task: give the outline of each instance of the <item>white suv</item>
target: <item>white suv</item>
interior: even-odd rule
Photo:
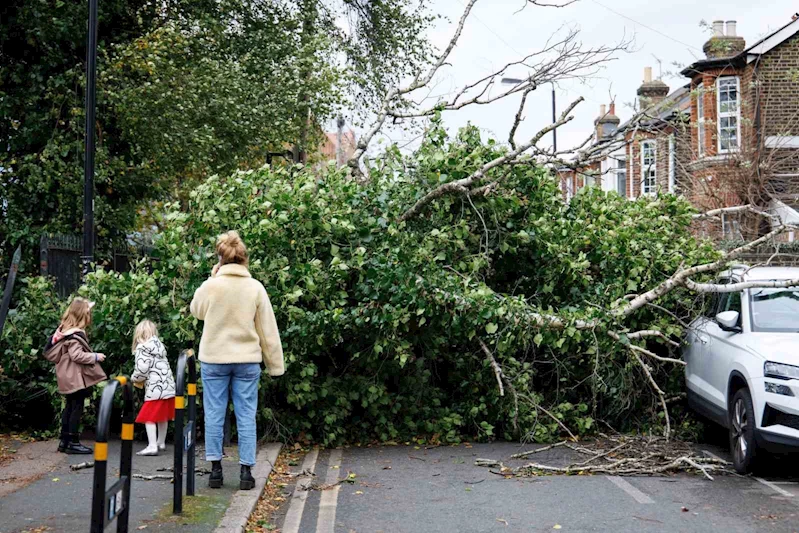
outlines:
[[[773,451],[799,447],[799,287],[789,289],[755,288],[737,292],[715,294],[708,313],[693,322],[687,336],[687,344],[683,355],[687,365],[685,371],[689,404],[693,409],[728,428],[734,465],[739,473],[749,473],[760,450],[769,449]],[[750,267],[741,266],[724,273],[716,283],[723,284],[751,281],[789,280],[799,278],[799,267]]]

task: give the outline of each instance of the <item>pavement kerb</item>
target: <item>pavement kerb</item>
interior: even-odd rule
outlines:
[[[268,479],[282,446],[279,442],[264,446],[260,449],[257,455],[256,465],[252,472],[256,482],[255,488],[251,490],[240,490],[235,493],[225,514],[214,533],[241,533],[245,531],[247,523],[257,504],[265,488]]]

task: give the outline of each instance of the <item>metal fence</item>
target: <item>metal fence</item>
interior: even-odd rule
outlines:
[[[41,237],[40,246],[40,275],[54,278],[57,292],[61,297],[66,297],[75,292],[80,285],[81,275],[82,239],[78,236],[72,235],[46,235]],[[137,258],[150,255],[151,250],[145,247],[139,248],[126,247],[128,248],[116,248],[111,252],[109,260],[105,262],[97,261],[102,266],[116,272],[127,272],[131,270],[131,265]]]

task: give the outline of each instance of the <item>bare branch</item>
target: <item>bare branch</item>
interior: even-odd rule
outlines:
[[[693,216],[694,220],[702,220],[712,218],[719,218],[720,215],[725,214],[730,214],[751,213],[768,219],[777,224],[781,223],[780,218],[776,215],[763,211],[750,204],[745,205],[721,208],[711,210],[704,213],[696,214]]]
[[[556,122],[542,129],[527,142],[521,145],[514,150],[487,163],[468,177],[441,185],[429,192],[419,200],[400,217],[399,222],[406,221],[420,214],[429,203],[447,194],[455,193],[466,194],[473,183],[485,177],[486,173],[493,169],[516,159],[520,155],[533,147],[548,133],[554,129],[574,119],[569,113],[584,99],[580,97],[569,105]]]
[[[437,72],[444,64],[460,38],[465,24],[473,7],[478,0],[469,0],[462,14],[455,32],[443,53],[438,58],[434,65],[430,69],[427,74],[420,78],[419,76],[405,89],[401,90],[402,94],[406,94],[425,86],[430,82]]]
[[[491,352],[482,340],[483,339],[477,339],[480,345],[494,371],[500,392],[500,396],[504,396],[503,378],[503,374],[501,369],[496,360]]]
[[[515,117],[514,122],[509,133],[509,137],[508,141],[512,149],[516,150],[515,135],[516,131],[518,127],[523,119],[522,117],[527,97],[535,88],[535,86],[531,86],[526,89],[523,93],[521,101],[517,112]]]
[[[649,303],[653,302],[678,287],[686,286],[691,277],[701,274],[718,271],[726,267],[732,260],[783,233],[791,229],[796,229],[796,226],[782,225],[764,236],[727,253],[717,261],[680,270],[672,276],[649,291],[634,298],[626,305],[618,308],[614,313],[617,317],[626,317]]]
[[[743,282],[724,285],[699,283],[695,283],[689,279],[685,279],[685,286],[693,291],[701,293],[726,293],[739,292],[743,290],[754,288],[784,288],[799,287],[799,279],[795,279],[778,281],[771,281],[763,280]]]
[[[665,394],[655,381],[649,368],[640,357],[634,347],[634,345],[629,345],[631,352],[648,378],[648,380],[658,396],[662,406],[665,419],[665,424],[664,437],[668,440],[670,437],[671,430],[670,417],[668,411]]]

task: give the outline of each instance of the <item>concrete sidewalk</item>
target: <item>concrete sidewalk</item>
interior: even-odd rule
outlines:
[[[93,460],[92,456],[68,456],[57,453],[57,441],[26,444],[19,449],[14,460],[0,468],[0,533],[14,533],[45,528],[53,532],[87,532],[90,524],[93,472],[92,468],[72,472],[69,465]],[[225,488],[218,490],[208,489],[206,475],[196,475],[196,496],[183,499],[184,513],[180,516],[172,515],[173,483],[169,480],[153,480],[133,479],[131,485],[130,512],[129,527],[131,531],[141,529],[169,532],[208,533],[215,531],[235,497],[239,508],[246,509],[240,502],[242,496],[247,500],[250,491],[238,491],[239,470],[237,448],[228,446],[223,464],[225,475]],[[152,475],[171,475],[170,469],[173,463],[173,448],[169,444],[166,451],[155,457],[140,457],[133,455],[133,474]],[[107,487],[111,485],[119,474],[120,441],[111,441],[109,447]],[[210,465],[205,462],[202,447],[197,448],[197,469],[209,469]],[[133,453],[143,448],[145,444],[136,442]],[[259,468],[258,472],[264,478],[264,470]],[[259,460],[267,455],[259,452]]]

